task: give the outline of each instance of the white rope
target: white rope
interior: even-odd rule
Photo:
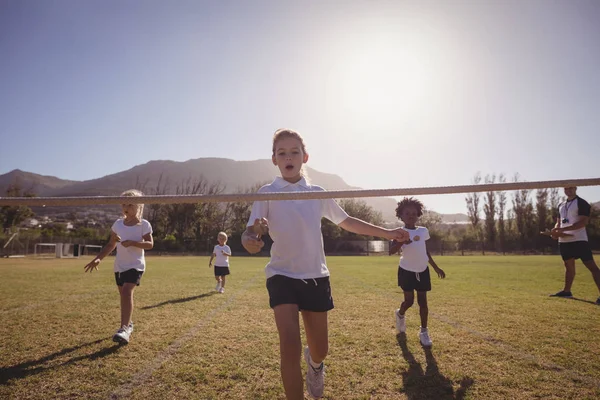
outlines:
[[[581,179],[524,182],[492,183],[488,184],[410,188],[382,189],[336,190],[320,192],[281,192],[275,193],[229,194],[207,195],[202,194],[190,195],[148,195],[137,197],[105,196],[61,197],[0,197],[0,206],[69,206],[123,204],[173,204],[196,203],[237,202],[247,202],[273,200],[301,200],[316,199],[384,197],[450,194],[498,191],[508,191],[526,189],[537,189],[591,186],[600,186],[600,178]]]

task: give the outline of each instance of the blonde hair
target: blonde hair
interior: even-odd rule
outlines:
[[[227,241],[228,237],[228,235],[224,232],[219,232],[217,236],[218,238],[220,237],[224,237],[225,241]]]
[[[141,191],[135,189],[132,189],[122,192],[120,196],[127,197],[139,197],[144,195]],[[136,204],[137,207],[136,216],[141,222],[142,219],[144,207],[144,204]]]
[[[308,154],[306,148],[304,141],[301,135],[297,132],[293,130],[289,129],[279,129],[273,134],[272,149],[272,153],[275,157],[276,149],[276,144],[280,139],[287,138],[292,138],[297,139],[300,143],[303,154]],[[305,178],[306,181],[309,182],[309,178],[303,165],[300,170],[300,175]]]

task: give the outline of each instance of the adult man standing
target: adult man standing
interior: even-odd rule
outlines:
[[[573,298],[571,288],[575,275],[575,260],[579,258],[590,271],[600,292],[600,270],[594,261],[585,226],[586,226],[589,220],[591,212],[591,208],[590,204],[576,194],[577,187],[565,187],[564,192],[567,197],[566,201],[561,203],[558,208],[559,214],[555,226],[551,232],[553,236],[558,237],[560,251],[565,267],[565,284],[563,290],[550,296]],[[600,305],[600,297],[598,297],[595,304]]]

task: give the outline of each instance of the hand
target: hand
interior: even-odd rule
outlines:
[[[93,260],[84,267],[84,272],[93,272],[93,270],[98,270],[98,266],[100,262],[100,260],[96,258]]]
[[[248,235],[244,237],[243,238],[243,245],[248,252],[252,254],[259,253],[264,246],[264,242],[258,237],[259,238],[252,236]]]
[[[212,267],[212,262],[209,262],[208,266],[210,267],[208,268]]]
[[[256,235],[257,233],[258,238],[263,235],[268,234],[269,228],[268,221],[265,217],[260,219],[255,219],[253,226],[253,231]]]
[[[402,228],[396,228],[398,229],[390,230],[388,231],[389,235],[387,238],[390,240],[394,240],[398,242],[400,242],[404,244],[408,244],[409,241],[410,243],[410,236],[409,232],[408,232]]]
[[[441,268],[437,267],[438,268],[434,268],[439,278],[444,279],[446,277],[445,273]]]
[[[131,240],[128,240],[121,242],[121,245],[126,248],[132,246],[138,242],[136,242]]]
[[[223,253],[221,254],[227,256],[227,254],[224,250],[220,251]]]

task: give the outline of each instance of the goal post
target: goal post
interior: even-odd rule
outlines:
[[[62,253],[62,243],[36,243],[34,246],[34,257],[39,258],[60,258]]]

